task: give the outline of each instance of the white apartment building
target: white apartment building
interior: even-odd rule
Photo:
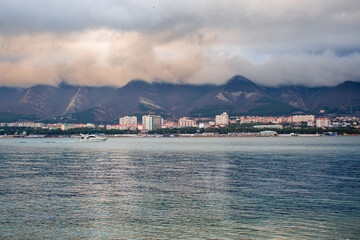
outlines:
[[[203,128],[206,129],[210,127],[210,124],[207,122],[201,122],[203,123],[199,123],[199,128]]]
[[[222,112],[224,113],[220,115],[216,115],[215,121],[216,123],[216,125],[228,125],[229,123],[229,117],[227,113],[226,112]]]
[[[292,118],[292,122],[294,123],[298,123],[312,121],[314,122],[315,120],[315,115],[295,115],[290,118]]]
[[[128,126],[133,125],[137,125],[137,117],[135,116],[126,116],[119,119],[119,125],[123,125]]]
[[[182,117],[184,118],[180,118],[178,121],[178,126],[181,127],[196,127],[197,125],[196,121],[191,119],[187,117]]]
[[[273,129],[283,129],[283,125],[255,125],[254,128],[262,129],[266,128]]]
[[[88,123],[82,127],[86,128],[96,128],[95,124],[89,123]]]
[[[60,129],[63,131],[66,131],[71,129],[75,129],[77,127],[72,124],[68,124],[64,123],[66,124],[62,124]]]
[[[144,115],[146,116],[142,116],[142,121],[143,129],[150,130],[148,131],[159,129],[161,128],[162,119],[161,116],[149,115]]]
[[[317,119],[316,120],[316,127],[320,128],[325,127],[329,127],[330,125],[330,119],[328,118],[319,118]]]

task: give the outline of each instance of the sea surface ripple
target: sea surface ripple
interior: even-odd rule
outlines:
[[[44,238],[59,239],[360,239],[360,137],[288,137],[284,138],[123,138],[111,139],[103,143],[81,143],[76,139],[67,138],[47,139],[0,139],[0,239],[40,239]]]

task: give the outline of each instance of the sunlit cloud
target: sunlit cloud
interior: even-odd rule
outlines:
[[[121,86],[134,79],[142,79],[150,82],[156,80],[193,83],[210,83],[219,84],[236,74],[243,74],[258,83],[268,85],[290,84],[317,85],[334,85],[346,80],[360,81],[359,63],[360,33],[360,2],[351,0],[345,1],[332,0],[300,1],[268,0],[240,1],[180,1],[111,1],[46,1],[40,0],[28,1],[14,0],[0,2],[0,85],[27,86],[38,84],[56,85],[63,81],[71,84],[99,86],[104,85]]]

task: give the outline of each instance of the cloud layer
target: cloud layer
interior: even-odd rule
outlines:
[[[103,1],[85,0],[72,1],[66,0],[59,1],[37,0],[29,1],[13,0],[0,2],[0,85],[17,86],[28,86],[36,84],[48,84],[55,85],[62,81],[74,84],[99,86],[104,85],[122,86],[132,79],[143,79],[149,81],[159,80],[179,82],[220,84],[235,74],[242,74],[258,83],[268,85],[291,84],[300,84],[313,86],[326,85],[334,85],[346,80],[360,81],[360,2],[356,0],[261,0],[236,0],[218,1],[212,0],[186,1],[123,1],[107,0]]]

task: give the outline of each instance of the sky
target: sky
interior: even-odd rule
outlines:
[[[183,0],[179,1],[169,0],[60,0],[0,0],[0,86],[30,86],[38,84],[56,85],[62,82],[77,85],[102,86],[122,86],[134,79],[140,79],[151,82],[156,81],[201,84],[205,83],[222,84],[235,75],[242,75],[259,84],[270,86],[288,85],[323,86],[333,86],[347,80],[360,81],[360,0]]]

